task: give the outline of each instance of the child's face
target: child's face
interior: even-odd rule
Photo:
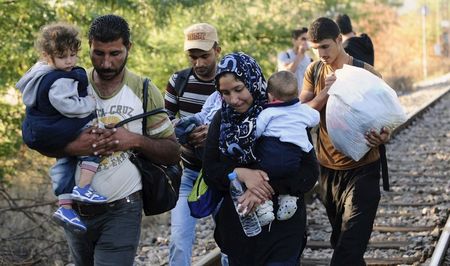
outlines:
[[[71,71],[73,67],[75,67],[77,63],[78,58],[77,56],[77,52],[72,51],[68,51],[63,54],[53,55],[51,59],[53,60],[49,60],[49,64],[56,68],[57,69],[65,71]]]

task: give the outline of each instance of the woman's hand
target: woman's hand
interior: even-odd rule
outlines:
[[[275,193],[273,189],[268,182],[269,180],[268,174],[261,170],[256,170],[245,168],[236,168],[234,171],[236,172],[240,181],[244,183],[248,190],[252,192],[255,196],[259,198],[259,200],[263,201],[271,199],[273,194]]]
[[[240,215],[246,215],[254,212],[258,206],[264,202],[266,201],[260,199],[259,197],[249,190],[246,190],[242,196],[238,199],[239,204],[238,207],[238,211]]]
[[[383,127],[380,132],[381,133],[378,133],[374,130],[373,129],[366,133],[365,137],[366,139],[366,144],[371,147],[376,147],[380,145],[388,142],[390,138],[390,133],[391,133],[389,128]]]

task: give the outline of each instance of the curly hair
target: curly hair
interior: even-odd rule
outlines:
[[[331,39],[336,40],[340,33],[340,30],[337,24],[331,19],[324,17],[320,17],[311,23],[311,24],[308,31],[308,37],[311,42],[316,42],[316,43],[326,39]]]
[[[49,24],[42,28],[35,44],[37,50],[41,53],[43,52],[47,54],[52,57],[58,55],[63,55],[68,51],[77,52],[80,50],[81,44],[81,40],[79,37],[79,32],[78,28],[73,25],[61,22]]]
[[[122,38],[123,43],[127,48],[130,43],[130,29],[128,24],[126,20],[118,15],[109,14],[98,17],[92,22],[90,26],[88,35],[89,39],[89,45],[94,40],[102,42],[112,42]]]

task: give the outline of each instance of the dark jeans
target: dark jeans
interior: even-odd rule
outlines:
[[[261,266],[299,266],[300,264],[300,254],[299,254],[292,257],[285,261],[279,262],[269,262]],[[228,257],[228,265],[231,266],[254,266],[252,265],[245,265],[233,260],[233,259]]]
[[[280,179],[296,177],[300,171],[301,161],[304,153],[300,147],[292,143],[284,142],[280,141],[279,138],[262,136],[258,139],[256,147],[256,156],[259,160],[259,168],[267,173],[270,178]]]
[[[320,174],[319,181],[321,197],[322,201],[326,208],[327,214],[332,227],[331,244],[334,249],[331,265],[366,265],[363,257],[373,228],[373,224],[380,198],[380,189],[379,185],[380,175],[380,166],[379,161],[353,169],[347,170],[335,170],[320,166]]]
[[[112,265],[129,266],[133,265],[139,241],[141,229],[142,211],[142,200],[137,200],[123,203],[110,208],[106,213],[89,217],[80,217],[87,227],[87,233],[82,235],[77,235],[65,230],[66,237],[76,266],[88,266],[92,265],[99,266],[110,266]]]

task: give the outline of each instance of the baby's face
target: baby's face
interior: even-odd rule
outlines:
[[[71,51],[67,51],[63,54],[53,55],[50,64],[57,69],[65,71],[70,71],[76,66],[78,59],[77,52]]]

